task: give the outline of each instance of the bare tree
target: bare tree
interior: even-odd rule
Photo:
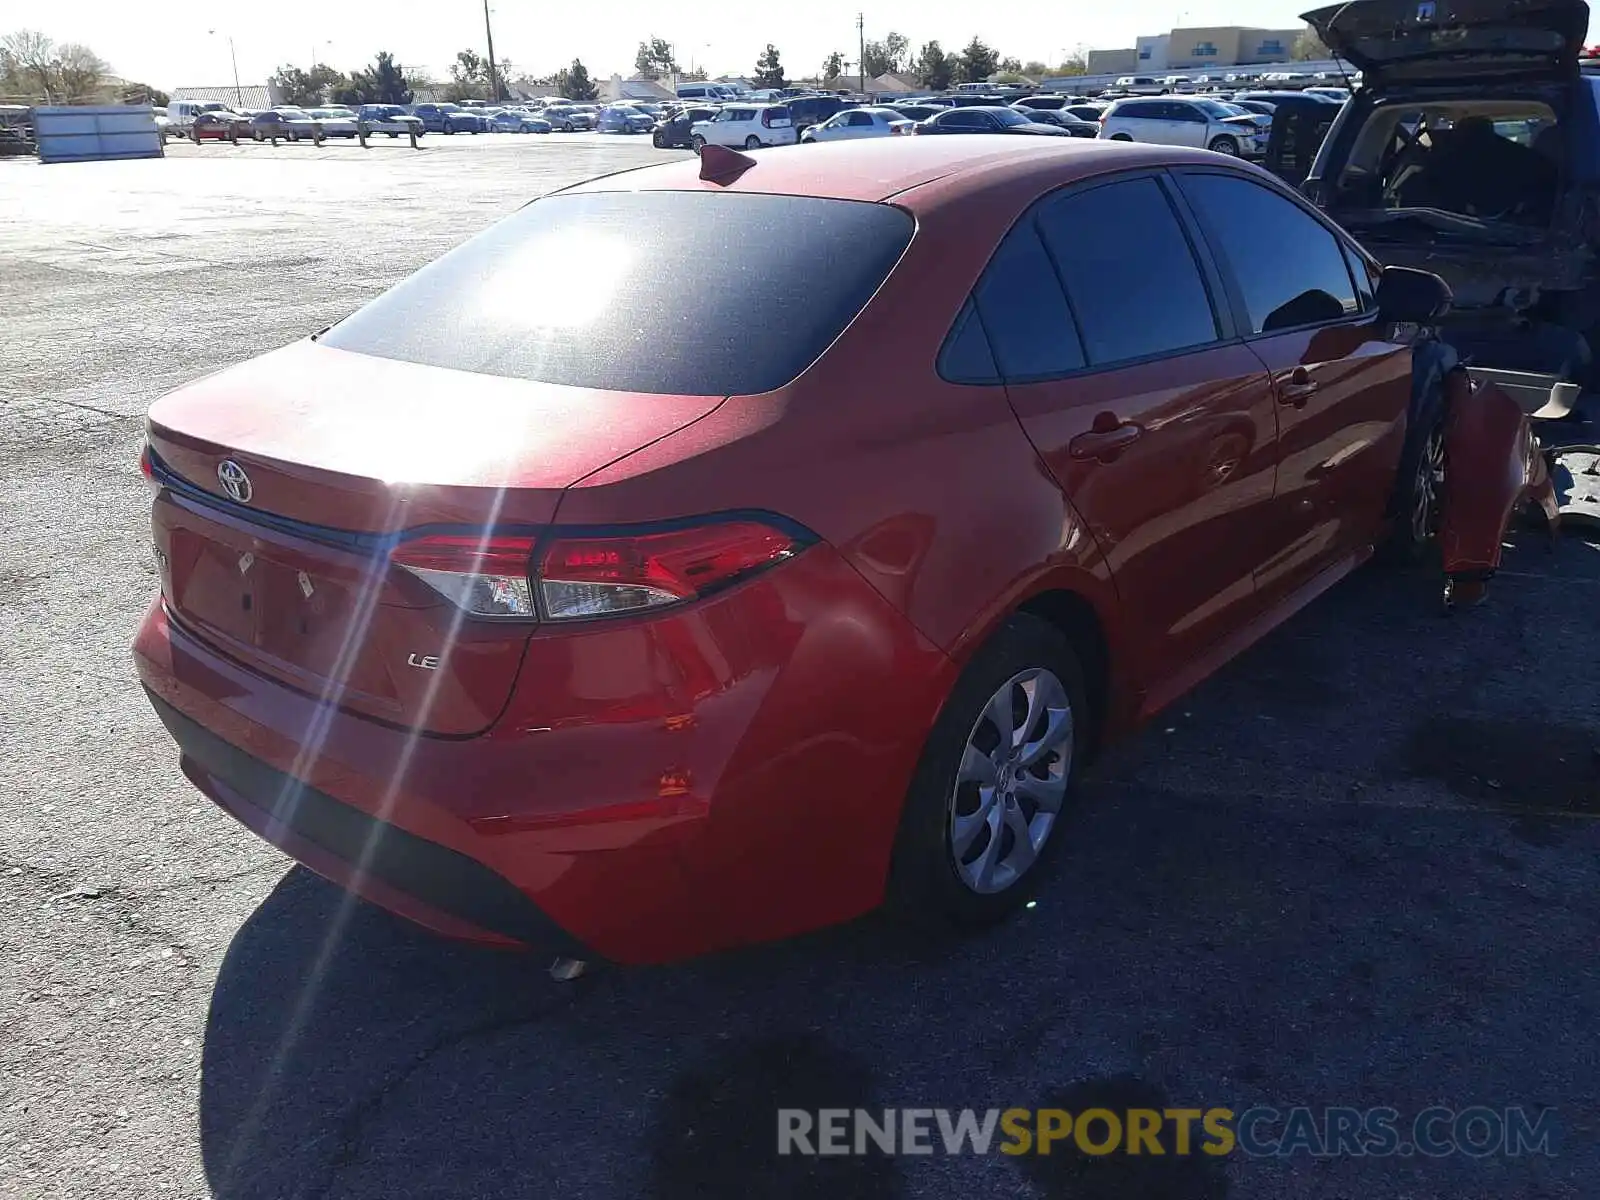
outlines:
[[[56,48],[52,40],[38,31],[23,29],[0,38],[0,48],[14,65],[14,69],[19,81],[37,88],[48,103],[54,100],[53,82]]]
[[[70,104],[96,95],[102,88],[105,76],[109,73],[109,65],[85,45],[69,43],[59,46],[54,66],[59,98]]]

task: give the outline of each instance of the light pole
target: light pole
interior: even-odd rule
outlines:
[[[229,47],[235,85],[236,101],[236,106],[242,107],[242,90],[240,86],[234,41],[230,34],[225,35]],[[208,34],[216,36],[217,30],[208,30]]]
[[[864,14],[858,12],[858,45],[859,53],[858,66],[860,91],[861,95],[866,95],[866,85],[864,42]]]
[[[489,0],[485,0],[483,5],[488,51],[488,70],[491,95],[491,102],[498,102],[500,98],[500,92],[490,18]]]

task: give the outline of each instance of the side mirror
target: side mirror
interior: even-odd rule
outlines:
[[[1450,288],[1438,275],[1418,269],[1390,265],[1382,270],[1374,298],[1380,315],[1386,320],[1398,323],[1423,325],[1435,323],[1449,311],[1453,298]]]

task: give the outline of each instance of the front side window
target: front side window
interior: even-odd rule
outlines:
[[[1266,333],[1340,319],[1360,310],[1342,247],[1333,233],[1295,203],[1250,179],[1199,173],[1181,176],[1182,187],[1240,288],[1253,333]]]
[[[1158,181],[1145,176],[1051,199],[1039,212],[1039,226],[1045,242],[1060,271],[1080,327],[1088,363],[1095,367],[1214,343],[1219,333],[1210,299],[1188,239]]]

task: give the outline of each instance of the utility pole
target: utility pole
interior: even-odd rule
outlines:
[[[864,47],[864,14],[858,11],[858,42],[859,56],[858,61],[859,83],[859,90],[862,95],[866,95],[866,81]]]
[[[490,19],[489,0],[484,0],[484,13],[487,43],[488,47],[488,69],[491,92],[491,101],[498,101],[500,92]]]

